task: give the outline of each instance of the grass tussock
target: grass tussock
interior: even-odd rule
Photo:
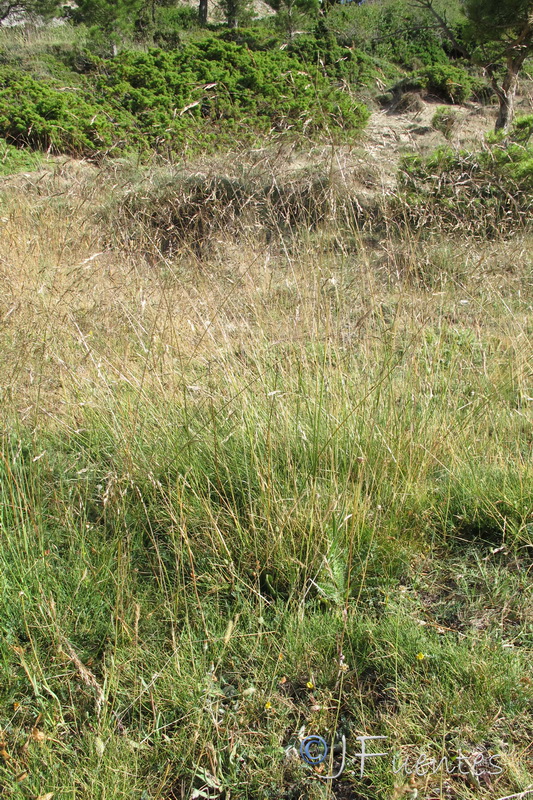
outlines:
[[[324,166],[292,169],[276,174],[270,158],[265,164],[253,158],[233,170],[218,171],[211,164],[203,171],[161,169],[145,176],[139,181],[125,181],[122,194],[114,194],[101,212],[102,217],[114,232],[113,243],[126,248],[137,248],[140,244],[157,255],[162,254],[169,257],[186,248],[200,257],[207,254],[215,241],[222,236],[225,242],[230,236],[239,244],[255,234],[268,243],[273,239],[280,242],[305,230],[312,231],[337,217],[346,221],[353,202],[338,172],[327,171]]]
[[[140,173],[128,163],[104,170],[73,162],[3,184],[0,259],[0,387],[2,410],[0,474],[0,783],[5,797],[213,798],[397,798],[401,797],[492,798],[522,791],[530,784],[531,701],[533,480],[532,261],[529,234],[488,241],[399,230],[391,219],[371,229],[336,200],[350,196],[348,177],[325,166],[297,174],[257,159],[244,177],[217,164],[190,175]],[[384,749],[405,759],[498,754],[501,773],[409,775],[376,758],[361,779],[358,735],[388,736]],[[311,734],[347,739],[348,757],[344,774],[329,785],[296,756],[301,737]]]

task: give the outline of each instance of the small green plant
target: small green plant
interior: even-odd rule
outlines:
[[[517,117],[515,120],[508,135],[509,140],[527,147],[533,135],[533,114]]]
[[[457,113],[448,107],[444,107],[440,106],[436,111],[431,120],[431,124],[434,129],[442,133],[446,139],[451,139],[453,133],[458,121]]]
[[[219,0],[218,9],[223,12],[227,24],[230,29],[235,29],[241,25],[245,26],[250,24],[253,16],[253,11],[252,0]]]
[[[276,28],[286,34],[290,40],[293,38],[297,30],[300,32],[309,28],[316,19],[320,4],[318,0],[271,0],[271,4],[276,10],[276,15],[274,21]]]
[[[236,29],[230,29],[220,32],[217,37],[223,41],[232,42],[254,52],[261,51],[279,50],[283,43],[282,39],[278,31],[267,28],[240,27]]]

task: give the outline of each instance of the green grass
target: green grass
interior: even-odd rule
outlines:
[[[130,191],[146,194],[134,166],[62,165],[35,180],[25,178],[3,194],[0,263],[8,291],[0,302],[0,363],[2,410],[0,465],[0,783],[5,798],[246,798],[409,797],[416,787],[422,797],[499,798],[530,786],[531,704],[533,475],[530,241],[527,237],[481,245],[477,241],[388,236],[379,244],[322,222],[312,230],[244,217],[236,227],[203,229],[211,247],[198,250],[179,239],[171,255],[157,255],[152,221],[134,216],[120,240],[106,209]],[[373,759],[360,779],[357,735],[384,735],[391,757],[500,755],[501,774],[475,779],[462,775],[409,776],[393,772],[390,759]],[[302,735],[347,736],[347,766],[342,778],[329,785],[295,755]],[[142,177],[147,185],[162,179],[156,168]],[[280,169],[276,154],[262,169]],[[283,171],[269,175],[284,189]],[[137,225],[133,248],[126,245]]]
[[[23,150],[18,149],[8,144],[5,140],[0,138],[0,176],[14,174],[21,171],[32,171],[38,168],[43,160],[42,154],[31,151]]]

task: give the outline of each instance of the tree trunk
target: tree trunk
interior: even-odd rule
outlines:
[[[326,16],[330,10],[337,1],[338,0],[321,0],[320,5],[319,13],[324,16]]]
[[[237,12],[238,12],[237,5],[237,0],[228,0],[227,5],[227,24],[230,29],[235,29],[238,27]]]
[[[21,10],[19,3],[13,2],[6,5],[0,3],[0,25],[8,18],[13,11]]]
[[[495,131],[507,131],[509,128],[514,118],[514,102],[516,87],[506,91],[503,87],[504,86],[496,88],[493,82],[493,88],[497,95],[499,104],[499,108],[495,126]]]
[[[207,25],[208,9],[208,0],[199,0],[199,19],[200,25]]]
[[[526,56],[525,52],[514,57],[510,56],[507,59],[507,68],[506,73],[500,85],[492,72],[490,73],[491,83],[493,89],[497,96],[499,104],[499,109],[497,119],[495,125],[495,131],[507,131],[511,125],[514,119],[515,98],[518,85],[518,75]]]
[[[290,0],[289,1],[287,7],[287,32],[290,40],[292,41],[294,37],[295,31],[293,9],[294,11],[294,3]]]

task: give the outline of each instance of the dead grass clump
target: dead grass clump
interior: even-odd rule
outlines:
[[[350,204],[346,187],[325,170],[305,169],[276,172],[251,168],[244,174],[236,174],[229,164],[226,174],[164,175],[153,173],[140,182],[128,182],[122,193],[115,193],[99,213],[106,227],[110,228],[111,247],[118,246],[127,250],[171,258],[181,251],[192,251],[196,256],[206,257],[218,239],[240,242],[246,235],[271,240],[314,230],[337,216],[342,208]]]
[[[396,102],[393,103],[390,110],[394,113],[419,113],[423,111],[424,107],[424,103],[419,93],[414,91],[410,91],[400,95]]]
[[[282,183],[275,179],[264,188],[264,202],[263,217],[268,227],[273,227],[284,232],[293,232],[302,226],[308,229],[315,229],[329,219],[334,216],[340,196],[340,188],[329,176],[315,172],[304,176],[298,175]]]
[[[219,175],[174,177],[148,187],[141,186],[128,189],[126,193],[118,202],[118,208],[113,215],[113,227],[120,244],[157,252],[170,258],[179,248],[187,247],[200,256],[212,238],[221,231],[236,233],[245,211],[249,206],[257,203],[253,186],[249,182],[232,177]]]

